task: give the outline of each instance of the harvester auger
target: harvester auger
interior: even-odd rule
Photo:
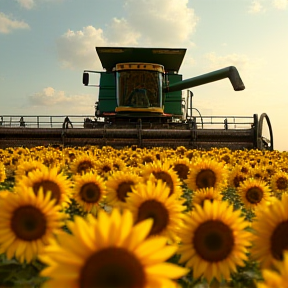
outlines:
[[[95,71],[85,70],[83,74],[83,85],[88,86],[96,86],[89,83],[90,73],[96,73],[100,75],[99,91],[99,96],[95,106],[95,117],[83,117],[82,127],[72,126],[71,117],[66,117],[62,126],[52,128],[52,116],[50,116],[50,128],[42,127],[37,115],[37,128],[33,128],[32,120],[26,127],[7,127],[11,118],[5,120],[6,115],[0,126],[0,148],[12,146],[59,145],[73,146],[78,145],[107,145],[117,148],[134,145],[151,148],[157,146],[174,148],[180,146],[191,148],[209,149],[213,147],[226,147],[233,150],[240,149],[250,149],[273,150],[273,136],[271,124],[268,116],[264,112],[260,117],[256,114],[250,117],[240,116],[202,116],[198,110],[192,106],[192,91],[187,90],[187,96],[182,96],[182,90],[188,89],[226,78],[229,79],[235,91],[240,91],[246,89],[236,68],[232,66],[188,79],[182,81],[182,75],[178,73],[187,49],[107,47],[96,47],[97,53],[105,71]],[[268,136],[262,136],[265,124],[268,128]],[[198,112],[197,117],[191,112]]]

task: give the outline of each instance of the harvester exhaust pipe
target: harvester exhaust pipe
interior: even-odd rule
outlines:
[[[164,92],[172,92],[186,89],[216,81],[226,78],[229,78],[232,85],[235,91],[240,91],[245,89],[244,83],[243,83],[238,71],[235,66],[231,66],[221,69],[205,74],[184,80],[180,82],[174,83],[165,88],[164,87]]]

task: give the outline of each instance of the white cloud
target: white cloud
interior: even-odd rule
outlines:
[[[288,0],[274,0],[273,3],[274,7],[275,7],[280,10],[285,10],[288,6]]]
[[[188,0],[127,0],[125,5],[127,13],[127,17],[128,21],[133,28],[141,34],[141,42],[145,42],[146,45],[152,45],[159,44],[179,47],[183,42],[188,42],[195,29],[198,22],[198,17],[195,15],[194,10],[188,7]]]
[[[17,0],[17,1],[20,5],[21,6],[26,9],[29,10],[33,8],[35,4],[35,1],[33,0]]]
[[[29,104],[30,107],[39,108],[39,109],[44,108],[53,111],[59,110],[68,111],[72,112],[71,111],[77,111],[77,115],[78,114],[84,111],[93,115],[94,111],[95,96],[89,94],[79,95],[67,95],[64,91],[60,91],[56,90],[52,87],[45,87],[42,91],[35,93],[28,98]]]
[[[125,4],[126,18],[114,18],[106,25],[105,30],[100,28],[96,28],[92,26],[88,26],[79,31],[73,31],[69,30],[57,40],[57,46],[59,59],[64,67],[69,68],[75,68],[94,69],[101,68],[95,50],[95,46],[132,46],[136,47],[141,45],[143,47],[183,47],[192,46],[191,37],[195,29],[198,22],[198,18],[195,14],[193,9],[187,7],[188,0],[127,0]]]
[[[244,54],[238,54],[234,53],[223,56],[218,55],[213,52],[204,55],[204,61],[203,66],[205,70],[212,71],[220,69],[231,66],[235,66],[237,69],[241,77],[245,84],[250,85],[250,83],[254,81],[259,80],[259,72],[261,76],[262,75],[261,71],[261,67],[265,64],[263,59],[257,58],[250,58]]]
[[[28,10],[30,10],[36,6],[36,3],[43,2],[61,2],[65,0],[17,0],[18,4],[22,7]]]
[[[219,69],[230,66],[234,66],[242,70],[246,70],[251,67],[251,60],[245,55],[236,54],[236,53],[231,54],[223,56],[219,56],[217,55],[213,52],[204,55],[204,58],[208,61],[208,65],[207,66],[211,69]]]
[[[136,46],[138,45],[138,41],[142,34],[130,26],[132,25],[124,18],[119,19],[114,17],[106,32],[108,44],[114,46]]]
[[[25,22],[12,19],[12,17],[0,12],[0,33],[7,34],[11,33],[13,30],[20,29],[28,29],[30,28],[28,24]]]
[[[249,8],[248,13],[255,14],[260,13],[264,13],[266,10],[260,2],[261,1],[256,0],[252,2]]]
[[[69,30],[62,36],[57,40],[57,45],[58,55],[61,62],[64,68],[72,68],[79,67],[89,69],[95,68],[96,64],[96,55],[95,46],[105,46],[107,42],[103,35],[103,29],[97,29],[92,26],[88,26],[84,27],[82,31],[75,31]]]

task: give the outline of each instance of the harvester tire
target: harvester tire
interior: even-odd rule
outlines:
[[[257,137],[257,149],[262,150],[266,150],[273,151],[273,135],[272,126],[269,118],[267,114],[266,113],[262,113],[260,117],[258,122]],[[263,134],[263,127],[264,119],[266,119],[269,131],[269,135],[270,139],[266,139],[262,134]]]

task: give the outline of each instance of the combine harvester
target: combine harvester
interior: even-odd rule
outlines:
[[[182,81],[182,75],[178,73],[187,49],[134,48],[114,47],[96,47],[97,53],[105,71],[93,71],[85,70],[83,74],[83,85],[88,86],[96,86],[89,83],[89,76],[93,73],[100,73],[99,96],[95,108],[95,117],[85,117],[81,127],[69,128],[68,118],[64,121],[63,126],[46,128],[41,127],[38,116],[37,125],[31,125],[24,127],[8,127],[4,125],[0,126],[0,148],[20,146],[29,147],[39,145],[58,145],[73,146],[96,145],[103,146],[107,145],[117,148],[134,145],[151,148],[158,146],[175,148],[179,146],[184,146],[188,148],[207,149],[214,147],[226,147],[233,150],[240,149],[250,149],[273,150],[273,134],[269,118],[264,112],[260,117],[256,114],[250,117],[236,116],[202,116],[198,110],[192,106],[192,91],[187,89],[226,78],[229,79],[235,91],[240,91],[246,89],[236,68],[232,66],[188,79]],[[268,128],[268,137],[262,136],[265,124]],[[183,97],[181,92],[186,89],[188,95]],[[192,115],[192,111],[197,111],[197,116]]]

